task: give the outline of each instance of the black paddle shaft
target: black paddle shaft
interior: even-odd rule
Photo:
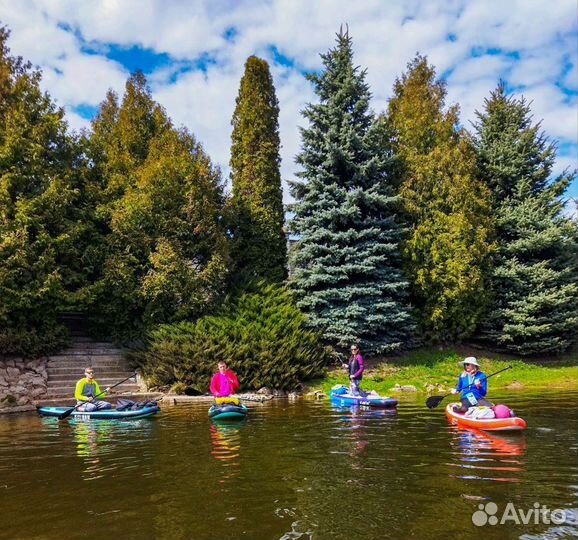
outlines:
[[[442,400],[449,396],[454,395],[450,393],[443,396],[432,396],[426,400],[426,404],[430,409],[437,407]],[[511,365],[490,375],[481,378],[480,380],[486,380],[493,376],[503,372],[507,370],[512,369]],[[476,383],[472,383],[462,389],[462,391],[468,389]]]
[[[95,396],[94,395],[93,400],[107,392],[107,390],[111,390],[116,387],[134,377],[137,377],[135,372],[128,377],[117,383],[109,387]],[[89,401],[79,403],[72,408],[64,412],[57,417],[61,420],[67,418],[75,410],[79,407],[89,402]]]

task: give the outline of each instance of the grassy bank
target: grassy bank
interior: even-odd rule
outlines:
[[[576,353],[554,359],[525,360],[473,349],[459,348],[440,350],[433,348],[422,348],[394,358],[369,359],[366,363],[366,371],[364,375],[363,388],[367,390],[375,390],[380,393],[395,393],[395,385],[414,385],[419,392],[437,393],[450,390],[456,383],[461,370],[459,363],[466,356],[476,356],[483,371],[488,375],[512,364],[513,369],[492,377],[489,383],[492,389],[540,389],[545,388],[578,389],[578,357]],[[348,379],[344,370],[338,366],[329,370],[326,378],[308,384],[308,391],[318,390],[328,394],[334,384],[348,384]]]

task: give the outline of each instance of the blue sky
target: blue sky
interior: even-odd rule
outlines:
[[[531,100],[535,120],[541,120],[544,131],[560,145],[556,171],[578,167],[578,43],[577,6],[575,0],[559,0],[548,4],[540,0],[431,0],[427,1],[377,0],[260,0],[242,1],[226,0],[186,1],[176,0],[22,0],[0,3],[0,20],[13,31],[9,44],[13,53],[24,56],[44,71],[43,86],[66,110],[70,125],[77,129],[88,125],[109,87],[122,94],[127,76],[137,68],[147,74],[154,96],[166,109],[177,125],[185,125],[199,138],[215,162],[228,172],[231,118],[245,59],[253,53],[270,62],[281,110],[282,173],[285,180],[291,179],[297,170],[293,159],[300,146],[298,126],[305,123],[299,112],[315,96],[303,73],[321,68],[319,54],[331,48],[340,25],[347,24],[354,43],[356,62],[367,70],[375,111],[385,110],[395,77],[400,75],[416,52],[427,55],[448,84],[448,103],[460,103],[462,122],[466,127],[500,78],[505,81],[508,89]],[[578,179],[573,184],[569,195],[578,198]]]

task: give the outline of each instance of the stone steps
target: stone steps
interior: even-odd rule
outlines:
[[[51,399],[61,397],[70,397],[74,396],[75,385],[65,385],[63,386],[48,386],[46,399]],[[130,384],[123,384],[116,387],[111,391],[113,395],[138,393],[140,387],[135,383]],[[108,383],[103,383],[100,390],[104,391]],[[107,399],[111,394],[103,397],[102,399]],[[111,384],[119,381],[113,381]]]
[[[48,375],[47,384],[47,393],[42,400],[72,398],[77,381],[84,377],[84,369],[89,366],[95,370],[95,378],[102,390],[117,383],[134,373],[123,355],[123,350],[110,343],[96,341],[80,336],[74,338],[72,345],[68,348],[50,356],[46,367]],[[112,394],[131,394],[138,392],[140,388],[135,379],[131,379],[114,388]]]
[[[74,377],[76,378],[60,379],[49,379],[47,385],[48,394],[51,394],[57,390],[61,396],[62,392],[66,393],[73,394],[77,381],[82,377]],[[97,381],[101,389],[102,390],[117,383],[131,374],[130,373],[123,372],[125,373],[115,374],[108,376],[98,377]],[[130,387],[131,391],[135,388],[138,388],[138,385],[134,379],[130,379],[116,387],[113,391],[124,391]]]
[[[108,349],[104,348],[90,349],[77,349],[71,348],[63,351],[58,354],[52,355],[49,357],[56,360],[64,358],[93,357],[123,357],[123,351],[119,349]]]
[[[86,367],[91,366],[94,368],[97,378],[103,370],[108,371],[112,371],[121,370],[129,372],[127,361],[120,359],[116,360],[109,360],[91,363],[90,362],[74,361],[50,361],[47,365],[50,369],[50,373],[57,374],[64,374],[68,373],[78,375],[79,379],[83,375]]]
[[[68,379],[77,381],[79,379],[84,376],[84,367],[76,365],[77,366],[50,366],[50,371],[48,377],[48,381],[59,379]],[[124,365],[120,363],[103,366],[100,363],[96,372],[96,379],[100,381],[101,377],[100,374],[104,372],[108,375],[113,376],[122,375],[126,373],[125,377],[129,376],[132,372]]]
[[[53,368],[64,369],[68,368],[73,369],[75,368],[84,370],[85,367],[92,366],[95,370],[118,366],[128,366],[127,361],[119,356],[118,358],[110,358],[100,359],[92,357],[62,358],[55,360],[49,360],[48,365]]]

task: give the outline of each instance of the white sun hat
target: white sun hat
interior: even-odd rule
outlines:
[[[468,357],[459,363],[466,364],[470,364],[480,367],[480,366],[476,358],[474,357]]]

